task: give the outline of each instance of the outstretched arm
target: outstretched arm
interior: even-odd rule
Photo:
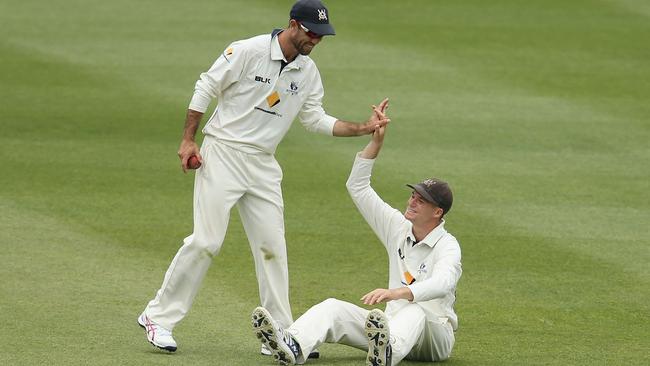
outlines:
[[[383,145],[384,136],[386,127],[380,127],[376,128],[372,135],[372,139],[360,154],[359,157],[366,159],[375,159],[378,155]]]
[[[388,106],[388,99],[386,98],[377,106],[372,106],[373,111],[369,119],[364,123],[356,123],[339,120],[336,121],[333,128],[333,135],[339,137],[358,136],[371,134],[379,127],[385,127],[391,120],[386,116],[385,112]]]

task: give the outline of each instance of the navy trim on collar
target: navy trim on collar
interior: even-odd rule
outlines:
[[[291,69],[292,68],[300,69],[302,63],[303,62],[298,60],[305,56],[298,54],[294,60],[288,63],[283,60],[278,60],[282,62],[281,63],[280,74],[284,68],[289,65],[292,65]],[[280,33],[286,29],[274,29],[271,34],[271,42],[274,42],[276,36]],[[286,58],[282,54],[283,59]],[[280,50],[282,53],[282,50],[280,46]]]

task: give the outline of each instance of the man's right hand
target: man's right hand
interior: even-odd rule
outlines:
[[[178,151],[178,155],[181,161],[181,166],[184,173],[186,173],[188,169],[188,160],[192,155],[196,155],[200,163],[203,164],[202,156],[200,154],[200,150],[198,146],[195,141],[188,139],[183,139],[181,143]]]
[[[386,127],[390,120],[386,114],[386,109],[387,111],[389,100],[386,98],[380,102],[379,105],[371,105],[372,112],[370,117],[366,123],[362,124],[362,134],[375,134],[378,129]]]

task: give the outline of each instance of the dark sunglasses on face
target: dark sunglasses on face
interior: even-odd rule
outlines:
[[[307,28],[301,23],[298,22],[301,28],[310,38],[320,39],[324,36],[315,33],[311,31]]]

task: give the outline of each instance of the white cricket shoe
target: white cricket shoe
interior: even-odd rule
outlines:
[[[392,358],[392,349],[389,341],[390,337],[390,332],[386,315],[380,310],[374,309],[367,316],[365,324],[365,329],[368,340],[368,353],[366,363],[367,366],[391,366]]]
[[[294,365],[300,353],[300,346],[291,335],[279,326],[276,323],[266,309],[262,307],[257,307],[251,315],[253,328],[257,337],[268,350],[270,350],[275,360],[282,365]]]
[[[260,352],[261,355],[269,356],[273,355],[270,349],[264,344],[262,344]],[[313,349],[310,353],[308,357],[310,359],[317,359],[320,357],[320,353],[318,349]]]
[[[143,312],[138,318],[138,324],[145,329],[147,338],[150,343],[155,346],[161,349],[171,352],[175,352],[178,346],[172,336],[172,332],[165,328],[152,322],[148,316]]]

